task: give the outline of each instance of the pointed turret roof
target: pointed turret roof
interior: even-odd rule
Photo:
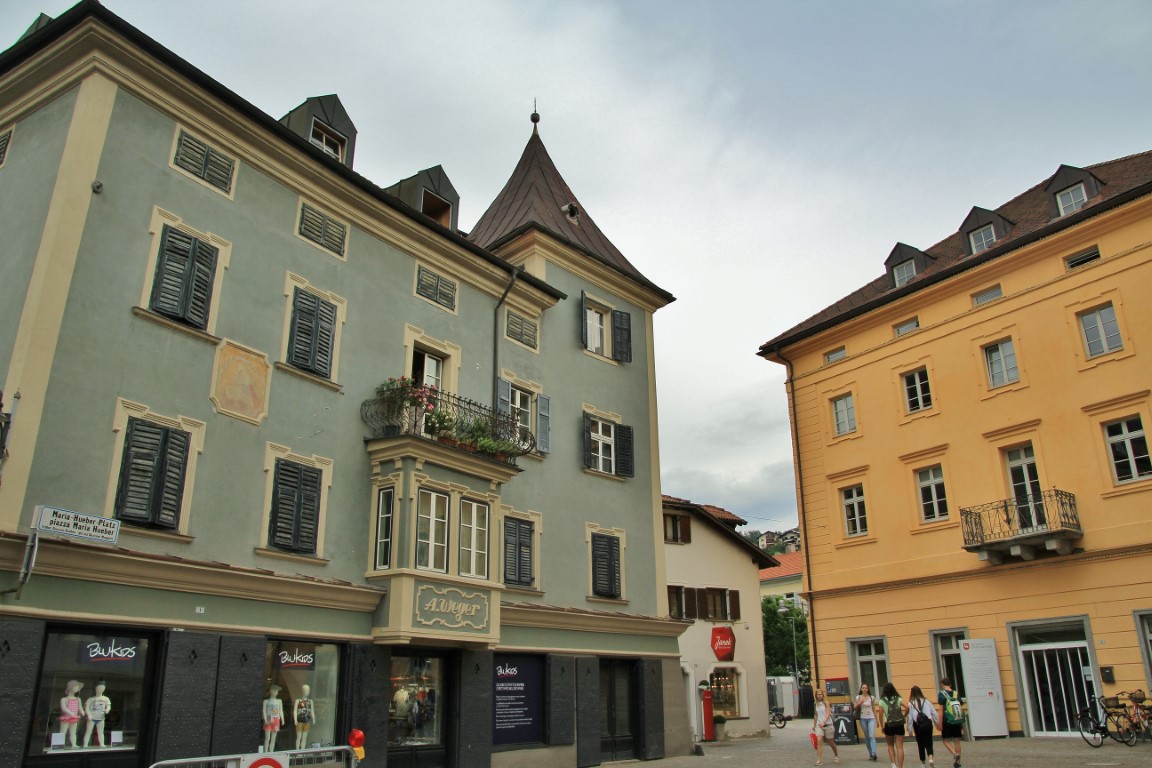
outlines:
[[[657,291],[670,300],[672,296],[652,283],[633,266],[602,232],[568,186],[548,154],[537,129],[538,116],[534,113],[532,134],[509,180],[475,225],[468,237],[473,243],[490,250],[498,250],[500,246],[528,229],[536,228],[571,245],[621,273]]]

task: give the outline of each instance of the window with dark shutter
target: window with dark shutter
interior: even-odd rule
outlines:
[[[294,294],[292,324],[289,346],[288,361],[292,366],[324,378],[332,378],[331,364],[333,359],[337,311],[335,305],[310,292],[297,288]]]
[[[633,427],[624,425],[616,425],[616,475],[622,477],[634,477]]]
[[[116,516],[123,521],[135,525],[169,530],[178,528],[183,495],[190,436],[187,432],[166,427],[136,418],[129,418],[116,500]]]
[[[270,517],[269,546],[277,549],[306,554],[315,554],[319,519],[322,473],[318,469],[282,459],[276,459],[273,495],[273,505]]]
[[[621,596],[620,544],[618,537],[601,534],[592,534],[591,541],[592,548],[593,594],[598,597],[617,599]]]
[[[506,518],[504,525],[504,580],[506,584],[527,587],[533,587],[532,554],[534,526],[532,522],[514,518]]]
[[[537,349],[537,327],[536,323],[516,313],[508,310],[506,320],[506,335],[511,339],[519,342],[533,349]]]
[[[613,309],[611,313],[612,323],[612,359],[621,362],[632,362],[631,327],[631,317],[629,313]]]
[[[737,621],[741,619],[741,614],[738,590],[728,590],[728,618],[732,621]]]
[[[536,400],[537,406],[537,416],[536,447],[537,452],[543,454],[550,453],[550,397],[541,394],[537,396]]]
[[[0,165],[4,164],[12,135],[12,131],[10,130],[0,134]]]
[[[149,307],[152,311],[186,325],[202,330],[207,330],[218,253],[218,249],[198,238],[175,228],[164,225]]]
[[[617,424],[599,419],[586,412],[583,415],[583,461],[586,468],[622,477],[634,477],[634,432],[631,426]]]
[[[235,161],[202,141],[182,131],[179,138],[173,162],[176,166],[203,180],[209,184],[227,193],[231,191]]]
[[[347,232],[345,225],[305,203],[301,207],[299,234],[303,237],[340,256],[344,255],[345,244]]]
[[[421,266],[418,270],[417,283],[417,294],[449,309],[455,310],[457,287],[456,282]]]

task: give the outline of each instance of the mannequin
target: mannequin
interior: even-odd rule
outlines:
[[[60,699],[60,713],[59,718],[60,734],[68,733],[68,739],[72,748],[77,748],[77,727],[82,715],[81,702],[78,694],[84,685],[76,680],[70,680],[66,685],[65,696]]]
[[[89,746],[94,726],[96,731],[98,747],[105,746],[104,734],[105,720],[112,708],[110,700],[104,693],[106,686],[106,682],[102,680],[97,682],[94,689],[95,695],[87,699],[85,703],[85,714],[88,719],[83,742],[85,747]]]
[[[296,731],[296,749],[307,749],[308,734],[311,726],[315,721],[314,703],[310,696],[310,686],[306,684],[302,686],[301,696],[296,701],[294,707],[294,720]]]
[[[269,687],[269,697],[263,701],[263,729],[265,733],[264,744],[264,752],[275,752],[276,738],[284,720],[283,705],[278,696],[281,687],[274,684]]]

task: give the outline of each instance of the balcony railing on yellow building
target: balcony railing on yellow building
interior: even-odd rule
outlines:
[[[510,414],[502,414],[478,402],[432,387],[417,386],[405,380],[389,380],[394,386],[381,385],[376,397],[361,402],[362,421],[372,429],[372,437],[377,439],[404,436],[420,437],[515,464],[515,457],[532,452],[535,448],[535,435]]]
[[[1038,494],[1006,499],[960,509],[965,549],[972,552],[980,552],[983,559],[1000,562],[1006,554],[1028,560],[1033,559],[1038,547],[1064,554],[1071,552],[1071,541],[1081,538],[1083,533],[1078,515],[1075,496],[1067,491],[1052,489]]]

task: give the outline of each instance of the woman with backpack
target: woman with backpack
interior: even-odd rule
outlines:
[[[908,704],[900,697],[892,682],[887,682],[884,687],[879,702],[884,718],[883,731],[892,768],[903,768],[904,760],[904,748],[905,722],[908,712]]]
[[[823,743],[827,742],[832,748],[834,755],[833,763],[839,763],[838,749],[835,740],[835,733],[832,718],[831,709],[825,699],[825,695],[823,690],[816,688],[814,693],[815,703],[814,723],[813,732],[817,737],[815,747],[817,751],[817,760],[815,765],[822,766]]]
[[[911,728],[916,740],[921,768],[925,768],[925,759],[929,768],[934,768],[933,741],[933,727],[938,725],[936,709],[924,696],[919,686],[912,686],[908,706]]]
[[[877,761],[875,735],[877,714],[876,716],[877,703],[871,694],[869,685],[865,683],[860,686],[859,691],[854,703],[854,708],[857,712],[857,717],[865,735],[865,741],[871,761]]]

